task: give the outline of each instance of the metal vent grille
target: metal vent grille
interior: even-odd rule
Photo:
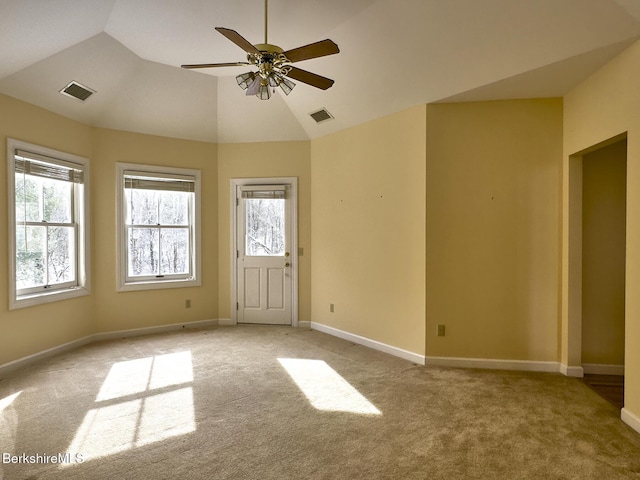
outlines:
[[[325,109],[327,108],[323,108],[323,109],[310,113],[310,116],[318,123],[324,122],[335,118]]]
[[[95,91],[85,86],[78,83],[79,82],[72,81],[64,88],[59,92],[65,95],[84,101],[88,98],[95,93]]]

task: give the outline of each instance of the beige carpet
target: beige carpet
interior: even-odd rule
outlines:
[[[23,463],[0,463],[3,479],[471,479],[615,479],[640,478],[640,436],[620,421],[618,410],[579,380],[551,374],[452,369],[419,366],[318,332],[280,327],[242,326],[195,330],[92,344],[0,378],[0,454],[7,460]],[[50,463],[59,453],[64,464]]]

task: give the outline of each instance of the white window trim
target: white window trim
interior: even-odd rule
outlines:
[[[7,138],[8,197],[9,267],[8,271],[9,279],[9,309],[11,310],[89,295],[91,274],[90,267],[90,241],[89,206],[90,183],[89,160],[86,158],[14,139]],[[77,286],[55,290],[21,295],[17,297],[16,284],[16,233],[15,200],[15,152],[18,149],[81,165],[84,171],[83,192],[82,202],[75,206],[80,210],[77,215],[78,225],[78,234],[76,258],[77,264]]]
[[[116,190],[117,226],[117,291],[132,291],[175,288],[196,287],[202,285],[201,250],[201,170],[128,163],[116,163]],[[194,274],[192,279],[180,279],[144,280],[132,282],[127,282],[126,274],[127,270],[126,259],[126,243],[124,185],[124,170],[134,170],[138,172],[147,172],[151,174],[188,175],[195,177],[194,213],[193,228],[195,245],[193,250],[195,258],[193,268]]]

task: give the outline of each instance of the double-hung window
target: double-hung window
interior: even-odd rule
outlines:
[[[129,290],[194,286],[201,284],[199,270],[199,206],[200,172],[196,170],[129,164],[118,164],[119,200],[119,290]]]
[[[10,244],[10,309],[89,294],[87,204],[88,200],[88,161],[83,158],[15,140],[8,139],[9,212]]]

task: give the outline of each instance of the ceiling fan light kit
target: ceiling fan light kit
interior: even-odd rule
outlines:
[[[286,51],[280,47],[267,43],[267,24],[268,0],[265,0],[265,43],[253,45],[234,30],[216,26],[216,30],[245,51],[247,55],[247,62],[195,64],[180,66],[186,69],[192,69],[250,65],[258,68],[258,72],[250,71],[236,76],[237,84],[245,91],[247,96],[255,95],[262,100],[268,100],[271,96],[271,91],[278,87],[288,96],[296,85],[290,78],[323,90],[330,88],[335,82],[328,78],[295,67],[289,64],[301,61],[339,53],[339,48],[334,42],[328,39]]]
[[[247,72],[236,77],[236,80],[238,84],[242,89],[246,90],[253,82],[255,78],[255,74],[252,72]]]

